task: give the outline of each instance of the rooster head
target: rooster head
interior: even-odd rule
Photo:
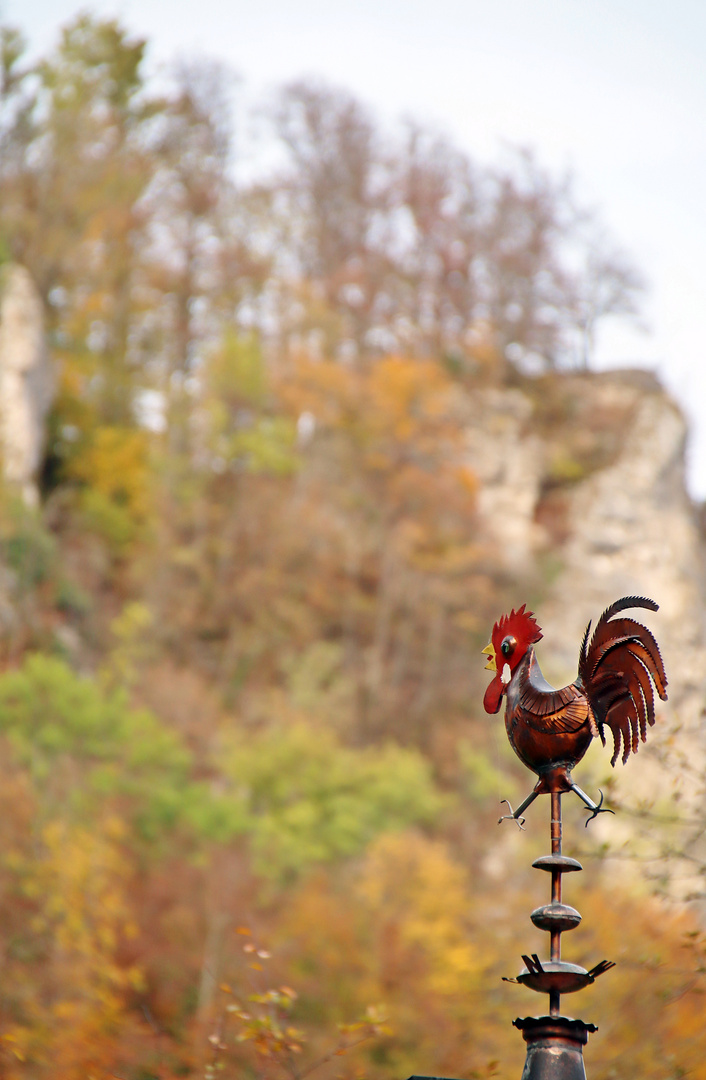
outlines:
[[[500,708],[503,694],[512,677],[513,673],[531,645],[542,638],[542,634],[532,612],[526,611],[524,603],[521,608],[501,617],[494,625],[490,643],[481,651],[490,657],[485,668],[496,672],[495,677],[489,685],[484,696],[484,708],[489,713],[497,713]]]

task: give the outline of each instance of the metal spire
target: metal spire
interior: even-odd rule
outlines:
[[[535,954],[522,956],[525,966],[518,976],[504,981],[522,984],[549,997],[549,1014],[533,1017],[518,1018],[512,1022],[522,1033],[527,1045],[527,1054],[522,1080],[586,1080],[582,1051],[590,1033],[598,1030],[594,1024],[562,1015],[561,1008],[561,995],[576,992],[593,983],[597,977],[615,965],[605,959],[589,970],[561,959],[561,933],[575,928],[581,922],[581,915],[576,909],[562,902],[562,878],[565,873],[581,871],[582,867],[578,861],[562,854],[562,837],[561,792],[551,792],[551,854],[535,860],[533,867],[551,873],[551,902],[533,911],[530,917],[535,926],[550,933],[550,959],[544,962]]]

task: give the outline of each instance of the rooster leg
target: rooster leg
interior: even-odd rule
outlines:
[[[524,800],[517,810],[513,812],[510,802],[506,799],[501,800],[501,803],[506,803],[511,813],[498,818],[499,825],[503,820],[515,820],[522,831],[525,819],[522,815],[524,811],[534,800],[539,793],[533,790],[528,797]]]
[[[603,807],[604,796],[602,791],[599,788],[600,800],[597,804],[591,800],[575,783],[571,783],[571,788],[579,797],[584,803],[588,809],[592,811],[589,817],[586,819],[585,826],[600,813],[607,813],[615,814],[613,810]]]

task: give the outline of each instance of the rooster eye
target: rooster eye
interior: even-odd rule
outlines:
[[[506,657],[512,653],[517,643],[515,637],[508,636],[501,642],[501,653]]]

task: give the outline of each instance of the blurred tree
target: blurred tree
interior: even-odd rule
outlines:
[[[474,541],[476,480],[463,455],[464,414],[453,379],[439,364],[389,356],[361,373],[336,365],[301,362],[281,391],[292,410],[316,418],[317,437],[310,447],[311,479],[300,478],[301,490],[311,500],[310,529],[319,531],[347,571],[338,587],[339,611],[335,613],[330,599],[328,605],[357,685],[357,731],[367,740],[389,731],[430,751],[434,733],[433,717],[444,714],[447,724],[466,710],[469,691],[467,667],[460,660],[468,645],[465,615],[487,602],[478,568],[484,552]],[[323,476],[332,497],[323,514],[314,501]]]
[[[0,188],[3,192],[0,230],[13,257],[30,268],[49,309],[55,341],[68,366],[64,376],[67,390],[78,380],[103,421],[125,424],[132,416],[130,373],[136,362],[133,345],[135,272],[141,222],[139,202],[149,183],[153,169],[145,140],[145,128],[154,107],[145,97],[141,71],[145,42],[131,39],[118,22],[81,15],[63,30],[60,45],[52,57],[39,63],[31,72],[11,78],[18,60],[11,65],[7,79],[10,120],[3,125],[12,150],[0,167]],[[24,96],[20,108],[15,101],[21,87]]]
[[[644,278],[635,268],[624,252],[616,248],[600,229],[594,229],[589,239],[584,265],[575,284],[576,296],[574,308],[574,320],[579,336],[580,365],[585,369],[589,368],[594,357],[598,324],[607,317],[625,316],[636,317],[639,310],[639,299],[646,286]]]
[[[340,1058],[363,1043],[390,1033],[383,1010],[369,1005],[360,1018],[337,1023],[337,1038],[316,1058],[304,1053],[309,1039],[308,1033],[292,1024],[290,1015],[297,1002],[297,991],[286,985],[267,988],[265,970],[273,954],[253,940],[249,929],[243,925],[236,927],[236,933],[245,939],[240,965],[235,962],[233,979],[237,980],[239,1001],[235,996],[236,992],[229,983],[221,983],[219,987],[223,1001],[221,1016],[211,1025],[217,1030],[209,1036],[210,1059],[204,1070],[205,1080],[214,1080],[217,1073],[244,1069],[263,1080],[275,1070],[293,1080],[300,1080],[334,1063],[338,1077],[359,1076],[359,1067],[349,1065],[346,1069]],[[247,964],[247,971],[243,973],[243,958]],[[232,1038],[233,1028],[236,1033],[233,1047]]]
[[[34,949],[40,952],[45,965],[43,995],[28,1003],[26,1016],[10,1028],[14,1043],[34,1075],[37,1066],[59,1070],[63,1078],[74,1080],[109,1070],[116,1057],[117,1042],[128,996],[143,987],[141,969],[120,962],[120,946],[138,933],[128,899],[131,868],[119,847],[126,833],[120,820],[112,816],[104,821],[93,821],[91,829],[54,820],[45,826],[30,865],[24,868],[24,892],[37,909],[30,926]]]
[[[320,82],[300,81],[283,88],[271,113],[275,131],[286,154],[286,168],[268,183],[279,248],[274,274],[278,283],[280,332],[292,342],[333,355],[375,355],[396,350],[477,363],[489,346],[499,367],[518,365],[535,371],[573,364],[576,326],[587,328],[608,315],[633,314],[640,278],[622,255],[595,259],[600,230],[591,215],[577,209],[568,179],[552,177],[529,150],[516,150],[501,168],[480,168],[440,134],[410,122],[395,138],[384,137],[370,112],[350,94]]]
[[[376,310],[384,301],[386,210],[386,168],[373,118],[351,94],[314,81],[298,81],[282,88],[271,114],[277,136],[287,153],[288,170],[276,179],[272,191],[275,209],[281,203],[288,245],[281,266],[283,279],[287,281],[290,259],[300,280],[305,281],[312,297],[338,317],[336,351],[356,351],[367,348],[366,334],[375,324]],[[309,320],[314,311],[309,304]]]
[[[467,349],[467,333],[478,317],[479,289],[477,258],[480,248],[479,192],[475,172],[468,158],[437,133],[411,123],[407,127],[406,138],[394,162],[394,190],[401,214],[410,217],[413,229],[405,244],[403,216],[399,252],[396,264],[399,286],[400,312],[407,323],[405,347],[414,347],[428,357],[460,356]]]
[[[297,431],[294,419],[282,413],[272,395],[265,357],[259,338],[254,334],[238,334],[228,327],[219,346],[211,350],[203,369],[203,401],[208,418],[206,448],[218,470],[239,469],[275,476],[288,476],[298,470],[300,459],[297,450]]]
[[[148,213],[146,285],[150,311],[145,327],[150,348],[149,364],[155,384],[167,401],[166,425],[173,449],[183,452],[189,447],[194,380],[209,346],[214,347],[221,335],[220,318],[232,321],[260,270],[249,252],[239,224],[238,194],[231,173],[231,121],[230,101],[233,76],[213,62],[185,62],[174,68],[174,84],[160,112],[154,143],[156,173],[144,204]]]
[[[403,828],[412,823],[430,823],[437,819],[445,801],[435,789],[428,765],[418,753],[391,745],[373,750],[355,750],[341,746],[329,731],[317,731],[301,721],[295,726],[268,729],[256,737],[235,735],[228,739],[218,755],[224,772],[243,801],[257,869],[265,876],[285,879],[315,864],[360,853],[379,831]]]
[[[90,679],[78,677],[59,659],[37,654],[29,657],[20,669],[0,675],[0,731],[5,735],[16,763],[27,770],[35,783],[41,787],[43,815],[54,816],[69,804],[84,818],[103,805],[129,817],[135,826],[133,841],[140,835],[149,844],[159,840],[180,824],[203,823],[207,830],[209,794],[202,786],[189,784],[190,754],[178,737],[146,710],[131,709],[123,689],[104,691]]]
[[[554,180],[529,151],[517,151],[506,169],[492,171],[490,193],[483,215],[483,243],[479,261],[483,301],[487,320],[495,335],[499,354],[509,361],[532,353],[540,362],[551,368],[558,367],[564,348],[562,314],[570,303],[570,281],[562,255],[562,245],[574,226],[575,213],[567,182]]]

